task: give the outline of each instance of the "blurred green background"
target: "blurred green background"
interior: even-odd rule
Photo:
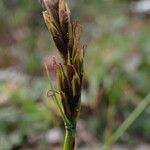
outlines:
[[[109,136],[113,131],[115,131],[128,116],[138,105],[142,100],[150,91],[150,11],[138,11],[136,8],[137,1],[129,0],[70,0],[69,2],[72,12],[73,17],[82,24],[82,43],[87,45],[85,61],[85,76],[82,97],[82,108],[77,131],[77,145],[78,149],[93,149],[98,150],[101,145]],[[47,92],[49,89],[48,81],[43,63],[47,63],[53,79],[54,84],[56,79],[51,60],[54,57],[59,58],[56,48],[46,27],[42,15],[42,7],[37,0],[1,0],[0,3],[0,150],[44,150],[48,149],[53,150],[59,150],[63,141],[64,129],[62,120],[59,115],[59,113],[50,97],[47,97]],[[125,134],[121,138],[117,144],[125,145],[126,148],[137,146],[145,143],[150,144],[150,107],[139,116],[139,117]]]

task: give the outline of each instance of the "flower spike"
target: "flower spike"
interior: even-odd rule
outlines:
[[[84,46],[80,46],[80,39],[81,27],[77,22],[73,22],[71,16],[70,10],[67,3],[67,0],[40,0],[46,10],[44,11],[43,12],[43,16],[48,29],[50,32],[57,48],[62,57],[63,63],[59,64],[57,63],[55,59],[53,59],[54,68],[55,68],[57,74],[58,82],[58,92],[55,92],[57,90],[52,89],[50,92],[55,99],[56,103],[58,106],[65,123],[66,130],[70,132],[75,130],[78,116],[80,110],[81,102],[81,93],[82,85],[83,73],[84,51],[85,47]],[[74,138],[72,138],[72,144],[64,144],[64,150],[73,150],[74,144]],[[56,96],[57,93],[59,93],[60,97],[60,101],[58,103],[58,100]],[[66,143],[68,142],[68,138],[70,138],[71,137],[66,137]]]

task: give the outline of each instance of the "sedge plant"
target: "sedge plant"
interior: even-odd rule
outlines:
[[[43,12],[43,16],[48,29],[50,32],[52,36],[54,42],[59,52],[62,59],[62,63],[57,63],[55,59],[53,60],[54,66],[56,70],[58,81],[58,90],[54,89],[52,85],[51,86],[51,90],[53,93],[53,97],[59,109],[63,119],[65,125],[66,133],[65,137],[63,150],[73,150],[75,145],[75,135],[76,125],[78,117],[80,111],[81,101],[81,94],[83,74],[83,68],[84,52],[85,46],[80,46],[80,33],[81,29],[80,25],[76,22],[72,21],[72,19],[69,7],[68,8],[67,0],[41,0],[41,2],[45,9]],[[57,98],[59,97],[55,94],[59,94],[60,99]],[[47,65],[46,69],[48,73]]]

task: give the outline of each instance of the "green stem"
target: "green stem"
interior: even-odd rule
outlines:
[[[110,104],[109,108],[108,106],[107,117],[107,124],[105,138],[105,142],[107,145],[107,150],[111,150],[112,144],[112,127],[114,119],[114,114],[115,114],[114,110],[115,110],[114,106]]]
[[[66,129],[66,133],[64,142],[64,146],[63,150],[74,150],[75,140],[75,131],[73,130]]]
[[[124,122],[117,130],[112,136],[112,144],[116,142],[123,134],[132,124],[139,116],[150,104],[150,92],[142,101],[139,105],[131,114]],[[106,142],[103,147],[103,150],[107,150],[108,147]]]

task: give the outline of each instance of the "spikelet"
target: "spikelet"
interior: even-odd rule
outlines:
[[[74,122],[77,118],[80,106],[81,89],[82,85],[83,72],[83,68],[84,50],[86,48],[80,46],[80,33],[81,29],[79,24],[75,22],[72,21],[71,14],[66,0],[40,0],[43,5],[44,5],[46,10],[43,13],[44,19],[47,26],[52,36],[56,46],[61,55],[63,60],[63,64],[57,64],[56,60],[55,62],[54,60],[54,65],[56,69],[58,81],[59,92],[61,97],[61,101],[64,113],[67,118],[70,122]]]

